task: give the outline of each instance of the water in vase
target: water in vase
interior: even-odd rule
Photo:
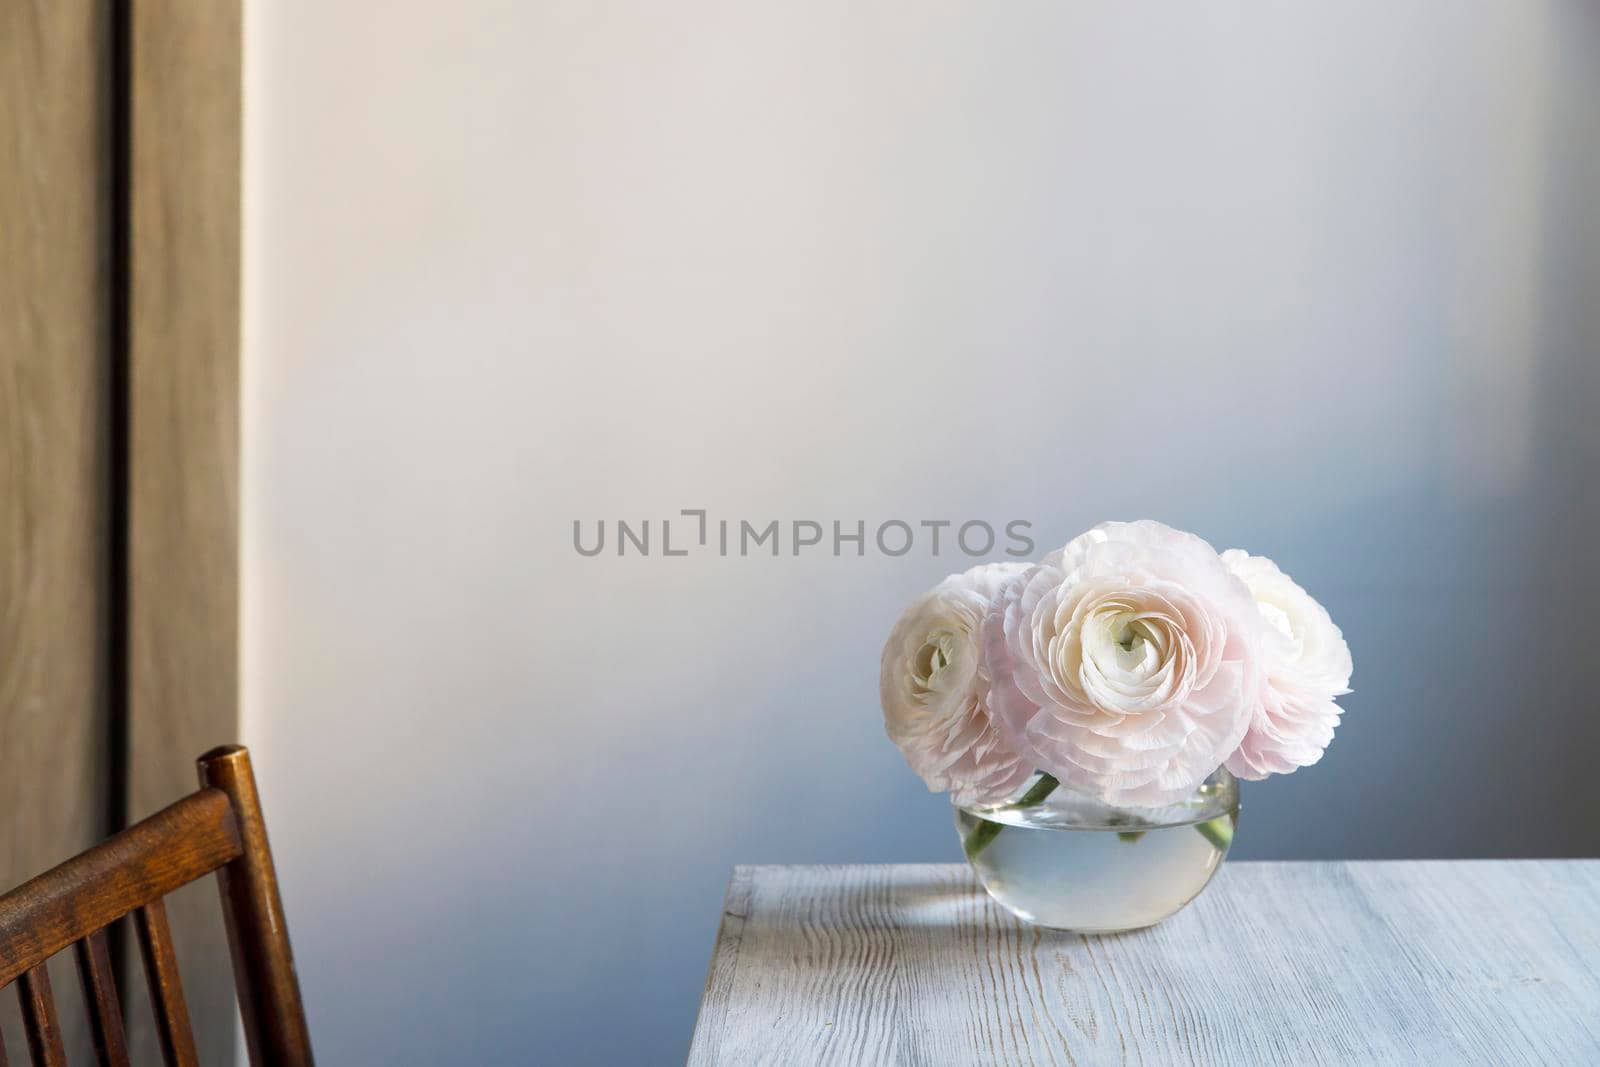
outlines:
[[[1037,924],[1083,932],[1113,932],[1151,925],[1178,911],[1207,885],[1230,846],[1238,812],[1238,786],[1228,771],[1220,769],[1183,803],[1159,809],[1116,808],[1059,787],[1038,803],[1004,805],[988,808],[956,809],[956,823],[973,868],[990,895],[1020,917]]]

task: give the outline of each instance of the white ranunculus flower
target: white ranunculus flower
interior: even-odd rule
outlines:
[[[1109,803],[1153,807],[1184,800],[1235,751],[1249,725],[1264,682],[1256,648],[1266,625],[1243,583],[1229,572],[1210,545],[1194,535],[1149,520],[1097,525],[1009,583],[984,624],[984,649],[992,680],[989,707],[1008,742],[1071,789],[1095,795]]]
[[[1252,556],[1238,548],[1222,553],[1223,563],[1247,585],[1276,640],[1264,642],[1267,684],[1253,713],[1251,724],[1237,752],[1228,760],[1228,769],[1241,778],[1257,779],[1316,763],[1331,740],[1341,712],[1333,698],[1346,694],[1353,667],[1349,648],[1326,610],[1267,557]]]
[[[910,606],[895,625],[881,655],[880,691],[887,733],[932,791],[949,790],[957,805],[996,803],[1009,797],[1031,774],[1034,768],[1005,744],[991,721],[986,702],[987,680],[981,668],[978,632],[983,620],[1003,585],[1026,569],[1027,564],[987,564],[948,577]]]

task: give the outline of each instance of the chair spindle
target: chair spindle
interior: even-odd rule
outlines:
[[[80,979],[85,997],[90,1032],[98,1063],[103,1067],[129,1067],[129,1055],[105,930],[100,930],[76,942],[75,949]]]
[[[47,970],[47,962],[41,962],[18,977],[17,984],[26,1037],[33,1063],[38,1067],[65,1067],[65,1052]]]
[[[165,1063],[170,1067],[198,1067],[198,1058],[191,1025],[178,971],[168,919],[162,900],[158,899],[135,910],[134,915],[136,933],[142,954],[149,992],[156,1018],[158,1037]]]

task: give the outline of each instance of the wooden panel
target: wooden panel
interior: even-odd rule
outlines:
[[[237,731],[239,218],[239,10],[236,2],[132,5],[132,99],[130,357],[130,617],[131,817],[139,818],[192,790],[196,754],[233,739]]]
[[[108,830],[111,812],[109,589],[110,445],[111,247],[111,5],[90,0],[0,2],[0,813],[0,891],[91,845]],[[88,1050],[79,1006],[68,1002],[61,1013],[69,1053]],[[14,997],[7,995],[0,1010],[12,1034],[20,1033]]]
[[[192,790],[195,754],[237,739],[239,214],[240,90],[240,6],[238,0],[131,5],[130,60],[131,82],[129,364],[129,815],[136,819]],[[197,885],[173,895],[167,902],[175,927],[182,931],[178,960],[188,980],[199,1054],[203,1063],[232,1061],[236,1027],[225,934],[214,889]],[[153,1054],[149,1015],[130,1004],[128,1023],[137,1063]]]
[[[1083,936],[1028,926],[993,905],[963,866],[757,867],[736,870],[690,1055],[690,1064],[951,1063],[1022,1064],[1153,1063],[1598,1063],[1600,1054],[1600,861],[1226,863],[1216,880],[1187,910],[1148,930],[1113,936]]]
[[[0,4],[0,391],[0,658],[0,849],[0,890],[90,845],[107,830],[108,800],[101,791],[111,769],[104,741],[108,729],[106,585],[108,568],[109,396],[104,371],[109,359],[108,180],[101,175],[108,149],[107,86],[99,71],[108,49],[102,4],[62,2]]]

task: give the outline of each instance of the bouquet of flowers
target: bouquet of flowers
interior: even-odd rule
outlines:
[[[1222,765],[1240,778],[1257,779],[1316,763],[1332,738],[1353,668],[1349,648],[1326,610],[1269,559],[1233,549],[1220,554],[1198,536],[1145,520],[1100,524],[1034,564],[992,563],[950,576],[913,603],[895,625],[882,654],[880,688],[887,733],[932,791],[949,791],[958,806],[1038,804],[1059,787],[1117,806],[1157,808],[1184,800]]]

